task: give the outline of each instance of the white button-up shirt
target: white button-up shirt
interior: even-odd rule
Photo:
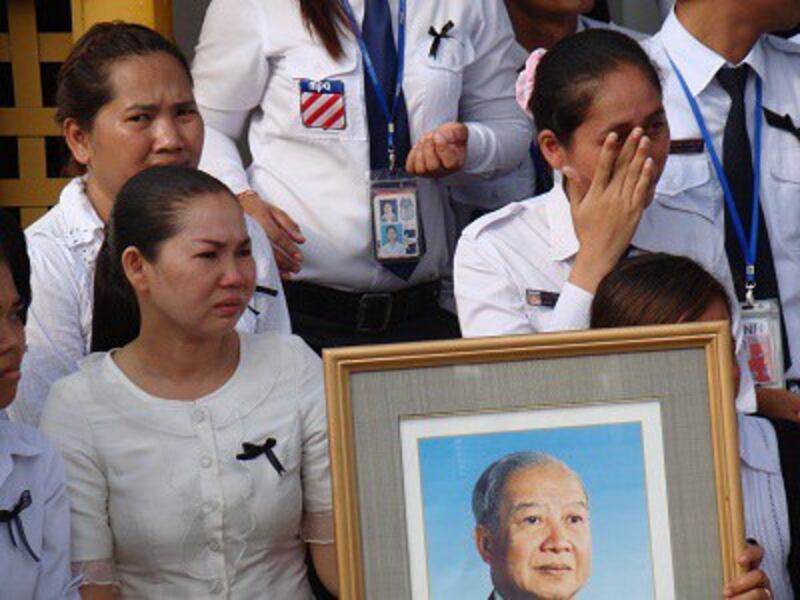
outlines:
[[[7,524],[0,526],[0,597],[9,599],[50,600],[79,597],[70,587],[70,517],[64,470],[60,458],[51,443],[38,431],[28,426],[0,419],[0,510],[14,509],[25,489],[30,492],[31,504],[19,513],[26,538],[31,548],[41,562],[36,562],[22,542],[16,523],[11,523],[17,546],[12,542]]]
[[[764,558],[760,566],[769,577],[775,600],[792,600],[794,596],[789,575],[787,571],[788,558],[791,548],[787,501],[775,429],[767,420],[751,416],[739,415],[740,466],[744,505],[745,528],[747,536],[756,540],[764,550]]]
[[[307,240],[301,247],[306,259],[296,280],[352,291],[389,291],[442,277],[450,271],[450,246],[446,233],[446,182],[473,176],[487,176],[516,167],[524,158],[531,135],[531,125],[514,100],[516,69],[513,34],[504,4],[495,0],[460,2],[409,1],[403,86],[412,142],[446,122],[463,121],[470,131],[464,171],[444,181],[422,178],[418,179],[427,250],[408,283],[381,266],[374,258],[369,190],[369,146],[362,58],[352,35],[341,35],[345,55],[334,61],[306,27],[296,6],[288,6],[285,0],[214,0],[208,9],[193,67],[196,95],[208,129],[201,166],[227,182],[236,192],[252,186],[263,198],[285,210],[300,226]],[[345,126],[341,129],[306,128],[301,115],[300,82],[304,80],[341,82],[344,87]],[[238,138],[251,111],[249,142],[254,161],[246,174],[232,139]],[[454,25],[433,56],[429,55],[434,38],[428,32],[432,26],[438,31],[450,20]],[[358,22],[363,18],[365,0],[350,0]],[[397,16],[398,0],[389,0],[393,18]]]
[[[456,251],[454,272],[456,301],[462,333],[467,337],[588,329],[593,295],[568,281],[579,247],[566,194],[563,189],[561,175],[556,173],[554,188],[546,194],[518,203],[511,204],[476,221],[463,232]],[[631,244],[638,250],[684,255],[699,263],[720,280],[732,296],[733,290],[727,263],[714,245],[697,238],[707,225],[700,219],[674,218],[675,214],[654,203],[645,212]],[[755,408],[755,393],[749,371],[743,368],[738,405],[740,410],[751,413]],[[733,327],[737,340],[741,340],[739,310],[734,306]],[[553,307],[542,302],[542,292],[558,295]],[[739,354],[740,363],[746,366],[746,358],[742,350]]]
[[[94,293],[94,274],[97,255],[104,238],[104,226],[85,193],[82,179],[76,178],[65,187],[56,206],[25,230],[31,264],[32,301],[26,327],[28,350],[23,360],[22,375],[16,401],[8,408],[9,417],[36,426],[52,382],[77,370],[77,361],[90,352]],[[237,326],[240,330],[254,332],[273,330],[290,332],[290,324],[286,303],[270,244],[260,227],[247,217],[256,267],[258,284],[277,290],[277,297],[256,293],[250,304],[260,313],[258,317],[250,310],[246,311]]]
[[[760,199],[771,244],[793,366],[787,373],[788,378],[800,378],[800,142],[796,134],[771,126],[764,120],[763,128]],[[668,61],[668,55],[680,70],[701,109],[718,154],[722,157],[722,137],[731,102],[730,98],[715,78],[718,70],[727,64],[727,60],[701,43],[686,30],[673,12],[669,15],[660,32],[644,45],[662,73],[665,106],[673,140],[702,139],[701,133],[681,86]],[[655,200],[671,212],[684,213],[692,220],[699,215],[709,223],[704,242],[717,245],[724,254],[725,221],[723,193],[707,152],[694,154],[670,155]],[[763,36],[743,60],[763,81],[763,107],[781,116],[788,115],[796,126],[800,124],[800,46],[773,36]],[[745,101],[748,132],[753,136],[753,108],[755,104],[755,76],[748,79]]]
[[[110,353],[95,353],[81,361],[80,370],[54,384],[42,417],[42,430],[54,440],[62,453],[66,467],[72,516],[72,561],[82,566],[113,563],[124,598],[203,598],[311,600],[304,561],[306,541],[332,542],[332,513],[326,415],[320,359],[299,338],[275,333],[256,335],[240,334],[240,362],[231,378],[212,393],[193,401],[158,398],[143,391],[118,368]],[[272,452],[283,473],[263,454],[242,461],[243,443],[262,445],[270,438],[276,440]]]

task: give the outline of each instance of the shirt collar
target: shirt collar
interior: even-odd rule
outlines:
[[[678,68],[685,79],[692,95],[696,97],[703,92],[714,79],[719,69],[728,64],[726,59],[697,40],[679,21],[674,10],[667,17],[659,35],[666,52]],[[748,54],[740,64],[748,64],[763,80],[766,75],[766,58],[762,40],[760,38]]]
[[[28,427],[5,420],[0,420],[0,486],[4,483],[13,470],[14,461],[13,456],[24,456],[29,457],[38,455],[42,452],[42,448],[31,439],[30,432],[24,430]]]
[[[776,436],[774,429],[768,420],[738,413],[740,449],[740,459],[753,469],[773,474],[781,474],[781,469]]]
[[[579,242],[574,229],[569,201],[563,187],[563,178],[557,170],[554,174],[554,187],[543,199],[546,203],[546,212],[549,229],[549,243],[552,250],[552,258],[557,261],[565,261],[577,254],[579,247]]]
[[[97,239],[102,239],[102,233],[104,229],[104,224],[95,210],[85,191],[85,180],[81,178],[74,178],[62,191],[59,204],[62,209],[67,231],[66,240],[67,245],[72,247],[91,242]]]

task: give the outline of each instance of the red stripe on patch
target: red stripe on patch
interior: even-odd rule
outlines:
[[[318,93],[312,93],[306,100],[301,103],[301,111],[305,112],[308,108],[316,102],[322,95]]]
[[[341,96],[337,94],[338,95],[332,95],[332,97],[324,102],[322,106],[305,119],[307,124],[312,125],[322,116],[337,102],[341,100]]]
[[[322,128],[325,129],[330,129],[338,121],[342,119],[345,113],[344,105],[329,119],[323,123]]]

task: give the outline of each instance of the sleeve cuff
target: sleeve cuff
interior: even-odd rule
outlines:
[[[590,324],[590,314],[594,295],[579,287],[567,281],[562,290],[554,312],[552,331],[564,331],[589,329]]]
[[[462,171],[466,173],[475,174],[483,173],[489,170],[493,153],[490,151],[494,135],[490,128],[480,123],[472,122],[466,122],[465,124],[469,132],[467,146],[467,154],[464,166]]]

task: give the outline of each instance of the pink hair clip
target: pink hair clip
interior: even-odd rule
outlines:
[[[532,52],[526,61],[525,67],[518,77],[516,84],[516,100],[525,113],[533,120],[533,115],[529,107],[530,100],[533,94],[536,72],[539,64],[542,58],[547,52],[544,48],[539,48]]]

